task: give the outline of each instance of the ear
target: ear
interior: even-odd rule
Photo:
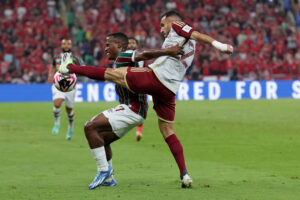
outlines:
[[[117,42],[117,44],[116,42],[117,46],[119,49],[123,47],[122,46],[121,42]]]

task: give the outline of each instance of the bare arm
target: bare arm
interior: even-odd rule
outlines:
[[[164,49],[159,49],[141,50],[137,50],[135,51],[134,60],[135,61],[149,60],[155,58],[162,56],[163,56],[167,55],[172,56],[176,58],[180,58],[179,57],[178,55],[182,55],[183,53],[182,47],[181,47],[178,45],[168,48]]]
[[[202,34],[197,31],[193,31],[191,37],[191,39],[195,40],[199,42],[201,42],[207,44],[213,44],[211,43],[215,40],[213,38],[205,34]]]
[[[173,28],[177,33],[178,34],[189,39],[193,39],[193,40],[207,44],[210,44],[219,50],[224,53],[230,54],[233,53],[233,48],[231,45],[222,43],[209,36],[205,34],[203,34],[195,30],[191,27],[183,22],[177,21],[175,22],[173,22],[172,26]]]

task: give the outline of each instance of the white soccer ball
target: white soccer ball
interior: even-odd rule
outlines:
[[[77,77],[76,77],[75,73],[69,74],[61,74],[60,72],[56,72],[54,76],[54,80],[53,80],[55,87],[59,90],[63,92],[69,92],[75,89],[77,81]]]

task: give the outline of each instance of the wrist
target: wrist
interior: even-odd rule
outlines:
[[[219,50],[222,51],[226,51],[227,49],[227,45],[222,43],[215,40],[211,43],[212,45],[213,46]]]

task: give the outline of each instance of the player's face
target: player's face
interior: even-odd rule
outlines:
[[[114,60],[116,59],[118,55],[120,50],[118,49],[120,49],[119,45],[120,46],[118,42],[112,37],[107,37],[106,40],[106,44],[105,42],[106,47],[105,48],[105,52],[108,57],[109,60]]]
[[[71,40],[63,40],[61,44],[62,51],[65,52],[70,52],[71,51],[72,45]]]
[[[128,49],[131,50],[136,50],[137,48],[137,44],[135,40],[133,39],[129,39],[128,42]]]
[[[160,23],[161,28],[160,31],[162,35],[166,38],[168,35],[170,31],[171,27],[171,22],[169,18],[163,17],[161,20],[161,25]]]

